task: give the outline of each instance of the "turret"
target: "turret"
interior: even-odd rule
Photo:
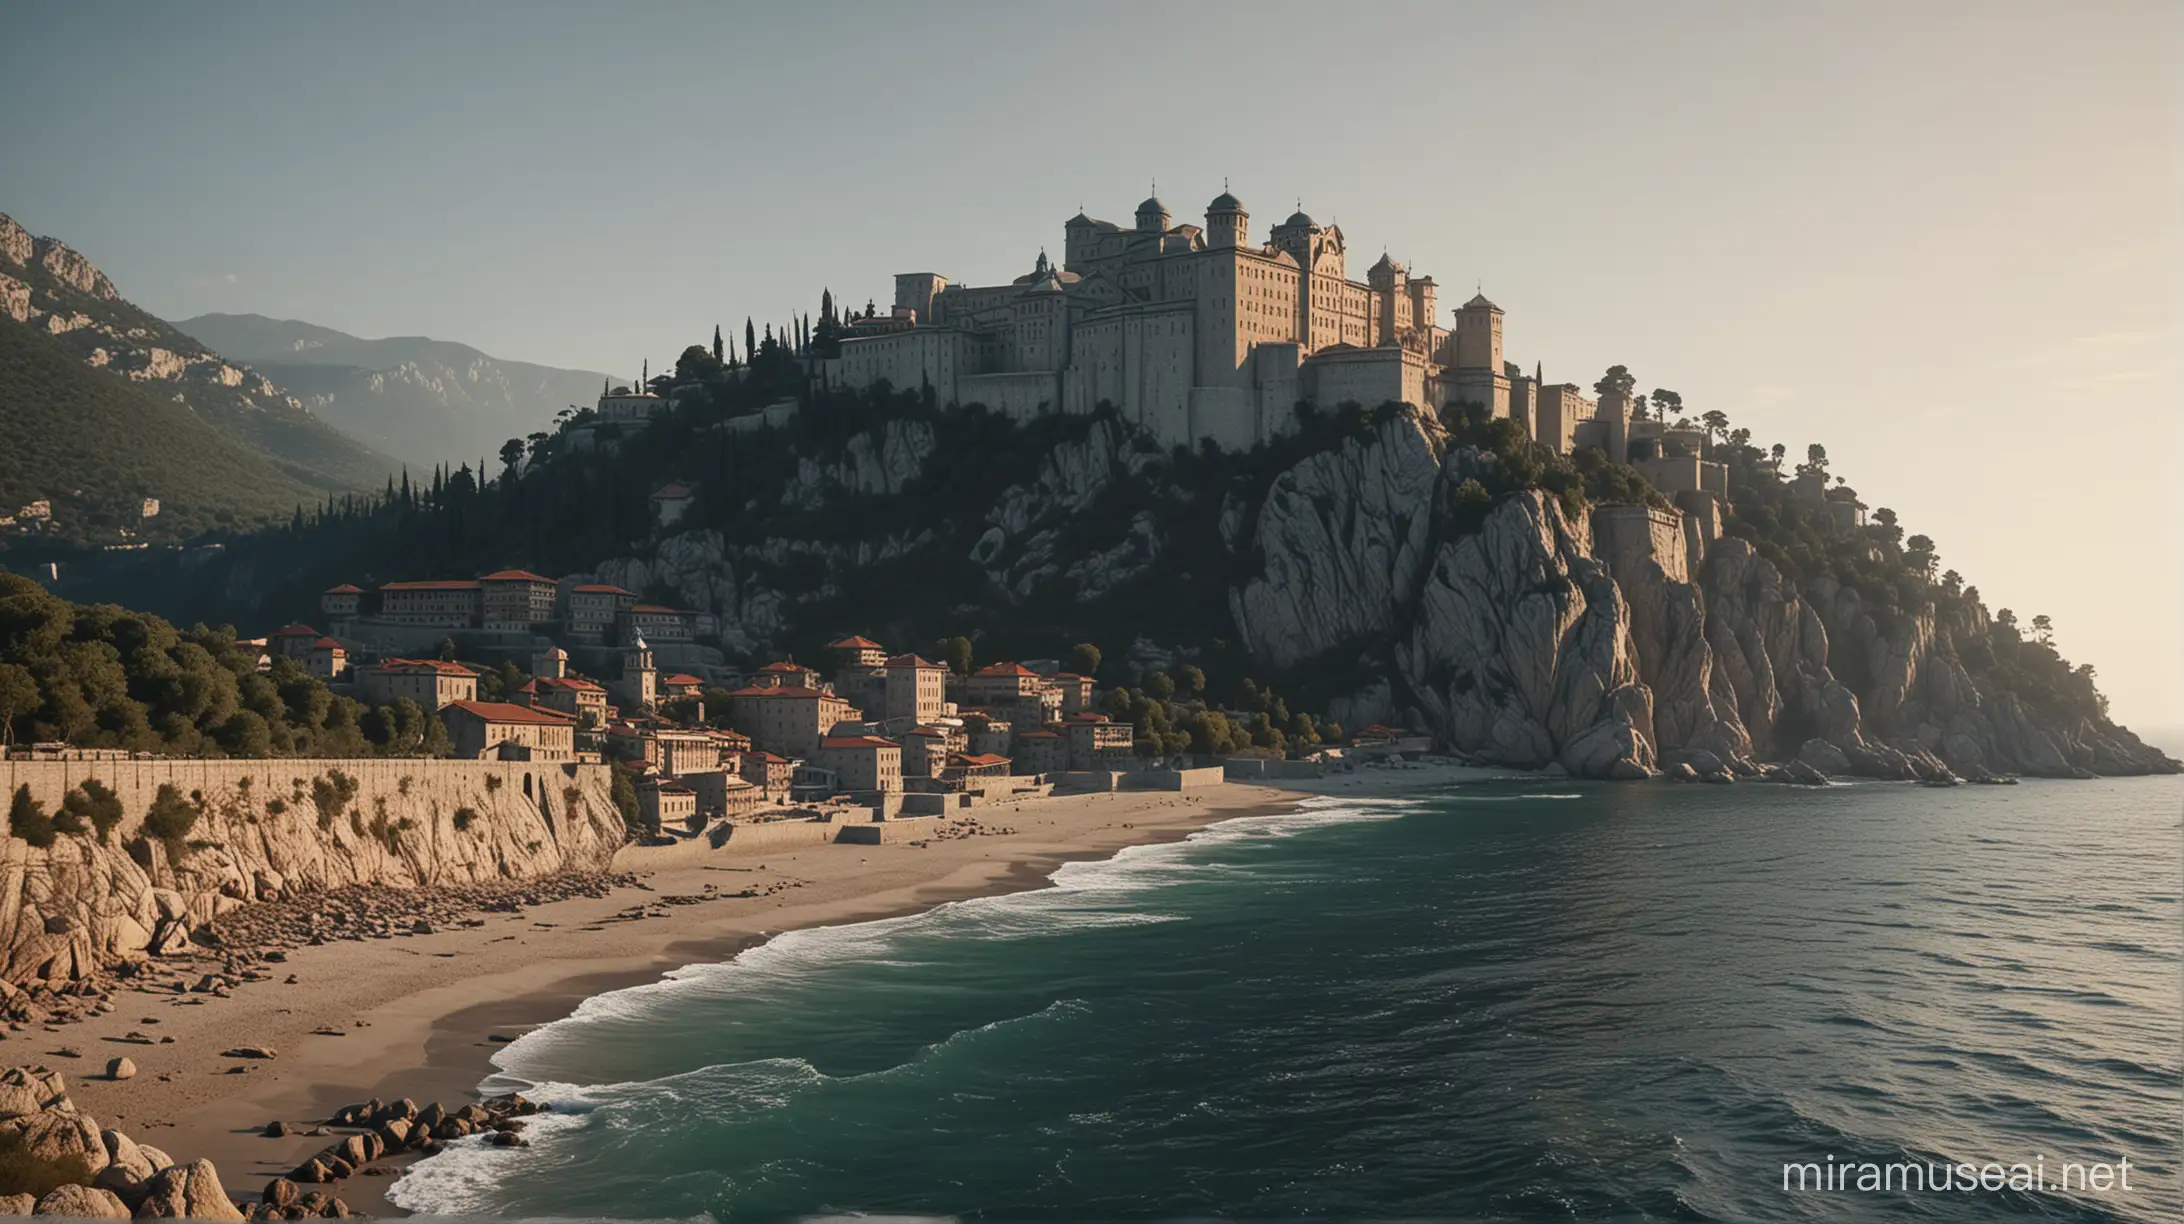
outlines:
[[[1136,229],[1140,231],[1164,234],[1170,227],[1170,215],[1164,204],[1155,195],[1144,200],[1137,208],[1135,215]]]
[[[1502,342],[1502,321],[1504,312],[1481,293],[1456,310],[1456,369],[1500,371],[1503,365]]]
[[[1206,243],[1211,248],[1233,248],[1248,245],[1248,213],[1238,199],[1225,190],[1209,204],[1206,214]]]

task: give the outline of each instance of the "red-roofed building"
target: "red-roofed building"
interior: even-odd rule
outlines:
[[[1069,768],[1073,770],[1112,770],[1129,768],[1134,750],[1134,731],[1132,725],[1110,721],[1104,714],[1082,713],[1066,719],[1062,733],[1066,741]]]
[[[570,587],[567,596],[566,630],[569,634],[583,641],[603,641],[622,613],[635,606],[639,599],[635,594],[612,584],[578,584]]]
[[[482,616],[482,586],[477,580],[429,580],[386,583],[379,588],[380,606],[378,619],[397,624],[449,628],[472,628],[478,625]]]
[[[386,704],[405,698],[416,703],[429,713],[458,702],[475,701],[479,680],[474,672],[458,663],[435,660],[390,659],[358,671],[359,696],[368,705]]]
[[[320,637],[313,644],[306,658],[305,667],[310,674],[322,680],[333,680],[347,670],[347,653],[340,643],[329,637]]]
[[[1011,762],[1009,758],[993,754],[958,754],[951,755],[941,776],[944,782],[960,784],[973,789],[985,782],[1006,778],[1010,774]]]
[[[1066,716],[1090,711],[1093,699],[1094,683],[1090,677],[1065,672],[1056,674],[1048,678],[1049,684],[1061,694],[1060,712]]]
[[[823,737],[812,762],[834,772],[842,789],[852,791],[900,792],[903,788],[900,746],[891,741],[872,736]]]
[[[750,685],[757,687],[794,687],[819,688],[823,687],[819,673],[814,669],[801,666],[789,661],[779,661],[766,664],[750,676]]]
[[[941,716],[945,702],[946,669],[942,665],[925,660],[914,654],[902,654],[886,661],[886,717],[891,720],[900,718],[923,724]]]
[[[939,778],[950,756],[967,748],[967,738],[962,728],[943,725],[914,727],[902,736],[903,772],[907,778]]]
[[[672,778],[647,778],[636,787],[641,819],[651,828],[665,832],[695,832],[698,809],[698,796],[695,790]]]
[[[341,584],[323,591],[320,600],[322,613],[330,620],[337,622],[354,619],[361,614],[361,604],[364,593],[362,589],[350,584]]]
[[[793,776],[794,763],[774,753],[755,750],[744,752],[741,761],[740,775],[768,797],[778,797],[787,793]]]
[[[322,636],[317,629],[299,623],[292,623],[270,633],[267,639],[268,653],[275,658],[285,658],[306,661],[314,645]]]
[[[1036,726],[1052,721],[1060,715],[1061,693],[1038,674],[1016,663],[997,663],[979,670],[966,680],[967,704],[1006,709],[1017,724]]]
[[[829,643],[826,649],[836,652],[839,664],[842,668],[865,668],[881,666],[886,660],[886,650],[881,644],[860,636],[851,636]]]
[[[677,673],[660,678],[658,682],[661,691],[666,698],[696,697],[702,694],[704,687],[704,681],[697,677],[686,673]]]
[[[575,720],[557,712],[502,702],[457,701],[443,711],[456,757],[471,759],[491,758],[548,761],[573,761]]]
[[[758,747],[790,757],[808,757],[815,753],[824,734],[837,723],[850,718],[854,707],[832,693],[804,685],[753,686],[731,693],[729,717],[733,728],[749,736]]]
[[[529,697],[528,705],[553,710],[577,719],[580,725],[594,728],[605,723],[607,708],[607,692],[603,687],[591,681],[577,677],[537,676],[518,692]]]
[[[1058,732],[1035,730],[1016,736],[1013,763],[1016,772],[1024,774],[1042,774],[1064,770],[1068,765],[1067,741]]]
[[[504,570],[481,577],[483,628],[490,630],[524,631],[554,620],[557,588],[554,580],[528,571]]]

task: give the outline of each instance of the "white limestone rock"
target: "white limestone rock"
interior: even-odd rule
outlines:
[[[1346,440],[1339,448],[1310,457],[1277,478],[1258,511],[1254,539],[1263,561],[1263,573],[1231,593],[1231,615],[1252,654],[1276,667],[1289,667],[1333,648],[1386,634],[1415,591],[1430,556],[1434,493],[1441,476],[1435,443],[1417,414],[1404,413],[1380,424],[1369,438]]]

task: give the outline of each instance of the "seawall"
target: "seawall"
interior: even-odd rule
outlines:
[[[21,788],[50,817],[74,794],[82,807],[89,779],[112,792],[111,828],[59,834],[42,849],[12,834],[0,840],[0,979],[16,983],[81,979],[114,965],[186,947],[191,931],[244,902],[354,884],[414,887],[532,879],[566,870],[604,870],[625,836],[605,766],[513,762],[276,759],[223,761],[153,759],[124,761],[0,761],[0,798],[10,802]],[[146,819],[165,795],[166,821],[146,830]]]

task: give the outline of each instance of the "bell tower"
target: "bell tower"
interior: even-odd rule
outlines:
[[[1456,311],[1455,367],[1459,369],[1501,372],[1503,365],[1502,325],[1504,312],[1481,292]]]

